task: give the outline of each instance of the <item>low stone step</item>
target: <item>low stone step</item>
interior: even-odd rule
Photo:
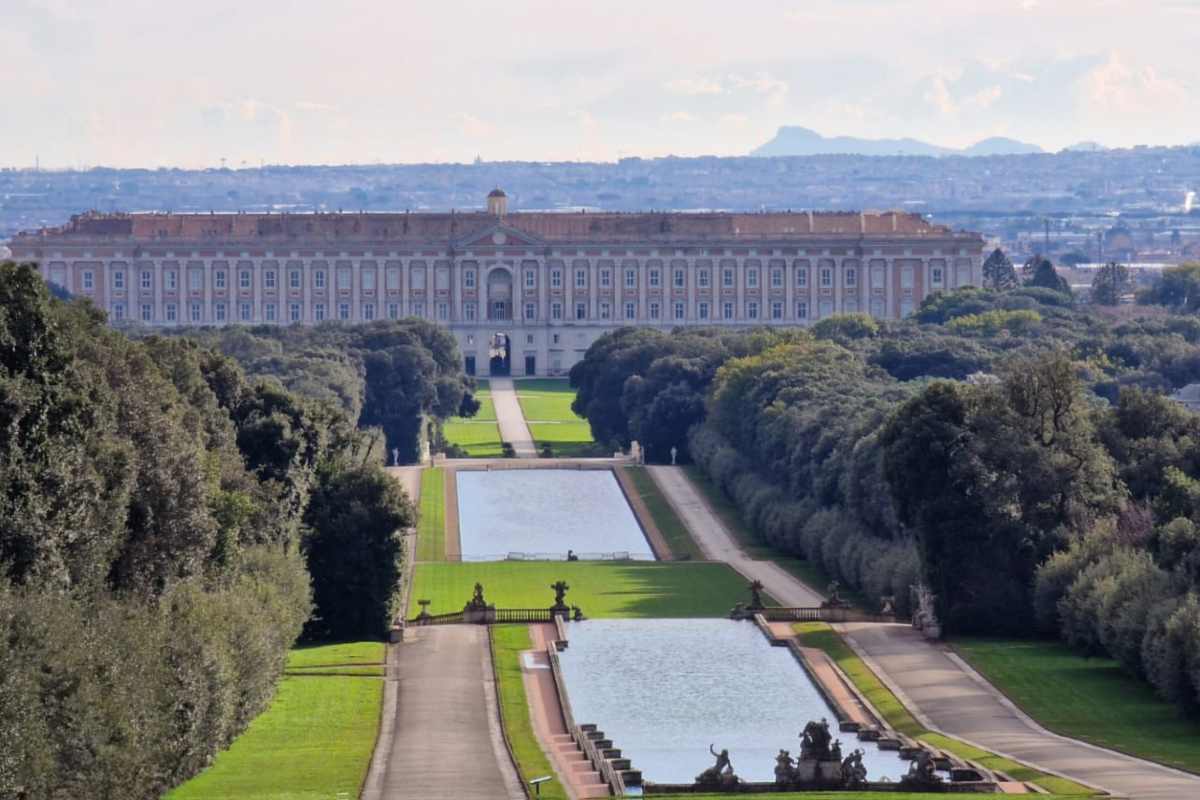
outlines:
[[[609,787],[603,783],[591,784],[579,787],[576,790],[577,797],[584,799],[610,797]]]

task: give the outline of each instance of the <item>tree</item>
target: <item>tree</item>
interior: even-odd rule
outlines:
[[[307,629],[310,636],[335,639],[378,638],[384,636],[398,607],[403,559],[402,530],[415,524],[415,510],[399,485],[377,464],[339,469],[322,469],[305,517],[309,531],[303,545],[312,579],[316,612]]]
[[[1046,288],[1069,295],[1071,294],[1070,287],[1066,280],[1059,275],[1051,262],[1044,257],[1034,256],[1025,266],[1023,270],[1028,276],[1025,282],[1025,286]]]
[[[1115,262],[1110,262],[1098,270],[1092,281],[1092,301],[1097,304],[1107,306],[1115,306],[1120,304],[1122,298],[1131,289],[1131,280],[1128,268]]]
[[[1165,268],[1156,284],[1139,297],[1140,303],[1163,305],[1178,311],[1194,312],[1200,308],[1200,262],[1189,262],[1178,266]]]
[[[1019,283],[1013,263],[1001,248],[997,248],[985,259],[982,270],[985,288],[1001,291],[1015,288]]]

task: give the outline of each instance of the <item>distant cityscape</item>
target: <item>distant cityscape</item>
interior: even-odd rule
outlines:
[[[60,225],[84,211],[268,212],[411,211],[477,210],[489,189],[504,185],[513,211],[662,211],[899,210],[921,213],[933,222],[980,233],[1018,260],[1040,252],[1065,265],[1113,260],[1157,266],[1200,258],[1200,147],[1194,146],[974,156],[825,155],[623,159],[615,163],[477,161],[471,164],[316,166],[272,166],[186,170],[174,169],[0,170],[0,244],[20,231]]]

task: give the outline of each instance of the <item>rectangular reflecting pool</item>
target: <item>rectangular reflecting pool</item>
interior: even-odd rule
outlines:
[[[729,750],[734,770],[743,780],[773,781],[777,751],[787,749],[795,759],[800,753],[800,732],[808,721],[826,718],[836,732],[836,717],[787,648],[772,646],[753,623],[714,619],[685,620],[590,620],[568,625],[569,647],[560,654],[563,676],[576,723],[596,723],[648,781],[660,783],[689,783],[713,762],[708,745]],[[893,751],[883,751],[851,734],[836,734],[845,755],[861,747],[870,779],[899,779],[910,765]]]
[[[458,470],[456,477],[461,551],[464,560],[498,560],[508,558],[565,558],[569,550],[581,558],[627,558],[653,561],[654,556],[638,522],[611,470],[514,469],[510,470]]]

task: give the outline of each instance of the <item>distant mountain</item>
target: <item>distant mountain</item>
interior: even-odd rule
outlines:
[[[1099,152],[1108,149],[1103,145],[1094,141],[1084,141],[1062,148],[1066,152]]]
[[[810,129],[797,126],[785,126],[780,128],[774,138],[751,152],[751,156],[796,156],[841,154],[875,156],[913,155],[918,156],[946,156],[953,155],[982,156],[1039,153],[1044,152],[1038,146],[1002,137],[994,137],[983,140],[965,149],[947,148],[911,138],[887,139],[868,139],[844,136],[826,137]]]

